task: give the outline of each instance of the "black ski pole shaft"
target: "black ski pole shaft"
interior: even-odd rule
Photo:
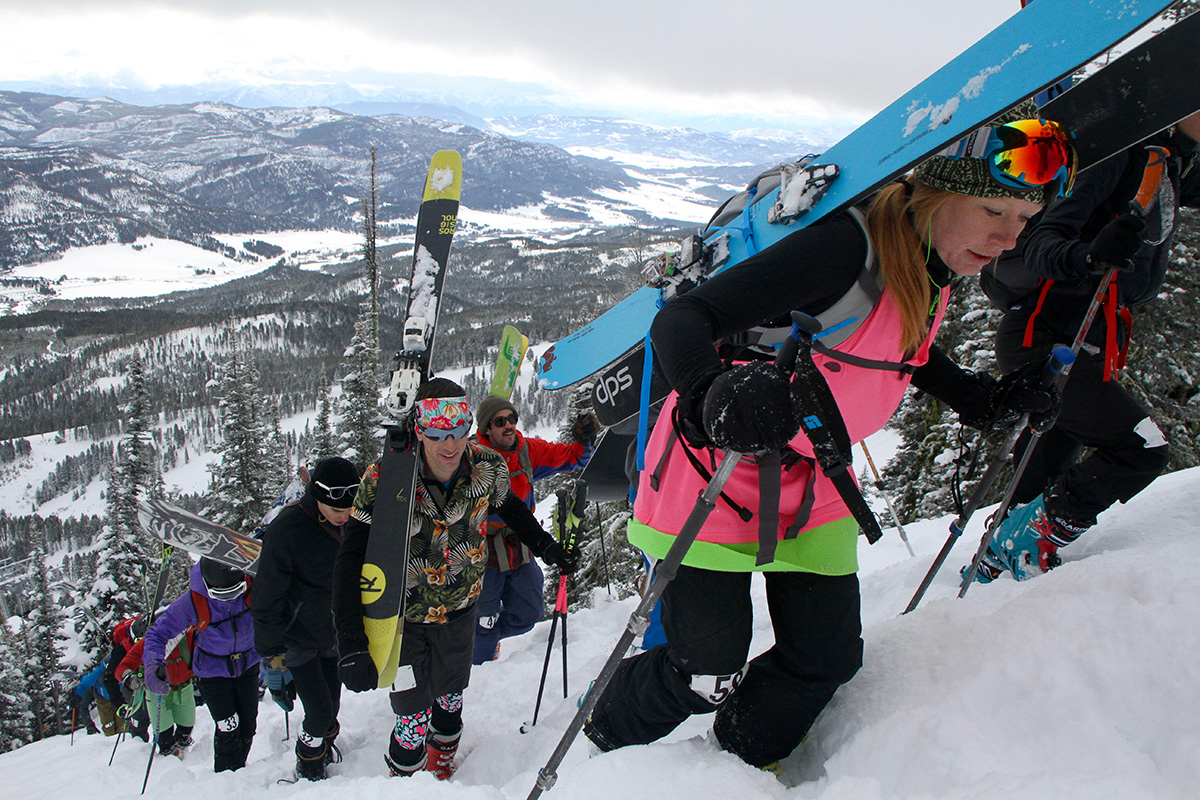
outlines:
[[[688,550],[713,509],[720,494],[741,457],[741,453],[727,451],[704,490],[699,494],[696,503],[657,570],[652,584],[631,616],[626,627],[599,674],[584,697],[575,716],[547,762],[539,771],[537,780],[526,800],[535,800],[552,787],[557,779],[557,769],[615,673],[634,638],[645,630],[649,623],[649,615],[665,589],[674,578]]]
[[[874,485],[876,489],[883,498],[896,527],[900,537],[911,556],[916,556],[900,519],[888,495],[884,484],[864,440],[860,444],[874,479]]]
[[[150,753],[140,794],[144,795],[155,754],[158,748],[158,744],[161,733],[161,716],[162,696],[157,696],[156,712],[155,734],[151,743]]]
[[[983,476],[962,512],[950,525],[950,534],[908,605],[901,614],[907,614],[916,608],[956,543],[963,533],[975,511],[982,505],[989,490],[999,476],[1018,440],[1028,426],[1029,414],[1025,412],[1016,422],[1001,446],[996,452]],[[1065,346],[1057,345],[1047,360],[1042,376],[1042,383],[1047,387],[1054,386],[1060,390],[1077,354]],[[1026,459],[1032,448],[1032,444],[1026,448]],[[1016,482],[1015,478],[1009,488],[1011,493]],[[993,518],[997,520],[1000,516],[998,512]]]
[[[130,723],[121,713],[121,709],[126,706],[119,706],[114,712],[114,716],[117,721],[118,730],[116,740],[108,762],[108,766],[112,765],[118,745],[120,744]]]
[[[532,719],[531,726],[536,726],[548,673],[548,665],[551,657],[555,634],[558,621],[558,615],[556,610],[553,616],[547,644],[542,673],[539,684],[535,706],[535,711]]]
[[[562,588],[563,602],[563,609],[560,613],[562,620],[561,630],[562,658],[563,698],[566,699],[569,693],[568,686],[567,642],[567,623],[566,600],[566,585],[565,581]]]

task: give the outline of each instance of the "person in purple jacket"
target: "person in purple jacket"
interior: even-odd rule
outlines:
[[[152,663],[161,659],[190,626],[195,631],[191,665],[197,684],[216,725],[214,737],[214,771],[238,770],[245,765],[256,728],[260,657],[254,647],[254,630],[250,612],[250,579],[246,574],[208,558],[202,558],[190,573],[190,590],[176,599],[154,623],[146,635],[144,662],[147,688],[155,690],[151,682],[157,679]]]

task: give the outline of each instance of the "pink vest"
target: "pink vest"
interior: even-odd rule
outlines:
[[[678,396],[673,391],[666,401],[647,444],[644,470],[640,475],[634,511],[636,519],[659,532],[678,534],[706,482],[678,449],[687,445],[672,435],[671,416]],[[902,400],[911,379],[910,373],[853,366],[814,352],[814,360],[828,381],[854,443],[879,430],[887,423]],[[737,504],[754,511],[756,516],[746,523],[723,501],[718,501],[697,539],[717,543],[751,543],[757,541],[758,478],[756,465],[747,461],[736,467],[724,491]],[[886,288],[879,302],[856,332],[836,348],[838,352],[879,361],[900,362],[903,356],[899,344],[900,316],[891,291]],[[792,525],[814,475],[807,461],[783,472],[781,482],[779,539]],[[801,530],[808,530],[850,515],[832,483],[818,472],[815,479],[811,516]],[[916,367],[927,363],[929,350],[944,315],[949,298],[949,288],[943,288],[929,334],[907,364]],[[813,456],[812,445],[802,432],[789,445],[805,456]],[[710,465],[708,451],[692,450],[703,464]],[[650,475],[658,469],[658,491],[652,489]],[[673,437],[672,450],[663,462],[664,449]]]

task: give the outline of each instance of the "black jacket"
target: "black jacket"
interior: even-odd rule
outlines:
[[[1089,245],[1103,227],[1119,215],[1127,212],[1140,183],[1146,160],[1144,148],[1136,145],[1080,174],[1071,196],[1057,201],[1030,224],[1019,251],[1005,257],[1002,262],[1016,258],[1033,279],[1053,279],[1037,314],[1037,325],[1068,341],[1075,335],[1101,279],[1086,261]],[[1200,206],[1200,170],[1196,166],[1197,143],[1181,133],[1156,135],[1142,144],[1165,145],[1172,154],[1157,197],[1148,210],[1143,246],[1135,258],[1133,270],[1118,273],[1119,303],[1133,307],[1149,301],[1159,294],[1166,273],[1180,206]],[[1041,286],[1023,301],[1011,303],[1009,313],[1025,321],[1035,311]],[[1101,313],[1093,324],[1089,341],[1104,343],[1105,319]]]
[[[329,650],[335,647],[332,607],[333,566],[340,546],[341,531],[322,519],[314,498],[307,494],[299,502],[285,507],[266,529],[254,587],[252,614],[254,621],[256,650],[265,658],[284,653],[289,648],[304,650]]]

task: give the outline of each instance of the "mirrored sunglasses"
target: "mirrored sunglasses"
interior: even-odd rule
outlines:
[[[418,426],[417,430],[429,439],[436,441],[455,440],[464,438],[469,435],[470,429],[470,423],[468,422],[449,428],[427,427]]]

